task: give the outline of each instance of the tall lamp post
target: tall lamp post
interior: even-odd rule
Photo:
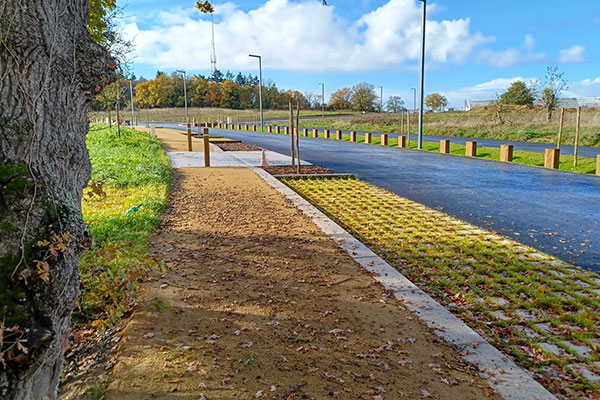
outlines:
[[[420,82],[420,104],[419,113],[418,136],[418,149],[422,149],[423,135],[423,122],[424,100],[424,81],[425,59],[425,49],[426,27],[426,0],[419,0],[423,2],[422,13],[422,32],[421,55]]]
[[[186,71],[182,70],[176,70],[177,73],[179,73],[183,74],[184,88],[184,97],[185,107],[186,123],[186,127],[188,123],[189,125],[188,107],[187,100],[187,88],[186,83],[187,79],[186,76]]]
[[[129,79],[130,95],[131,107],[132,117],[131,121],[131,125],[132,127],[135,123],[135,119],[134,102],[133,90],[132,79]]]
[[[411,89],[413,92],[413,113],[417,112],[416,111],[416,93],[417,89],[415,88],[411,88]]]
[[[381,92],[380,97],[380,112],[383,112],[383,86],[377,86],[381,89],[380,94]]]
[[[261,132],[264,132],[264,126],[263,128],[264,123],[263,116],[263,110],[262,89],[262,59],[260,55],[256,55],[250,54],[249,57],[253,57],[258,59],[259,63],[259,100],[260,114]]]
[[[325,84],[323,83],[319,83],[320,86],[321,84],[322,90],[322,100],[321,104],[322,112],[322,119],[324,119],[324,90]]]

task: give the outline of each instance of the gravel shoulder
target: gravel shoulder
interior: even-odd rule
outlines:
[[[152,256],[169,266],[164,274],[147,282],[145,300],[132,317],[123,334],[111,383],[106,392],[107,399],[225,399],[271,398],[276,399],[397,399],[401,398],[468,399],[498,398],[449,345],[445,344],[300,212],[250,170],[239,168],[189,168],[176,170],[169,208],[164,217],[164,224],[153,237]]]

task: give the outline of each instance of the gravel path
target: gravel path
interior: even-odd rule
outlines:
[[[466,399],[498,398],[480,378],[471,373],[456,351],[438,338],[307,218],[250,170],[238,168],[189,168],[176,171],[169,209],[164,216],[164,225],[153,239],[152,254],[169,267],[163,276],[149,281],[145,302],[132,317],[124,333],[107,399],[209,399],[399,399],[403,398]]]

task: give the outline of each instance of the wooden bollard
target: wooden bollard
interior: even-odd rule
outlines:
[[[256,132],[257,130],[257,129],[256,125],[252,125],[252,131]]]
[[[513,160],[513,145],[511,145],[503,144],[502,146],[501,144],[500,155],[500,161],[505,162],[512,162]]]
[[[477,153],[477,142],[473,141],[467,141],[466,144],[466,156],[472,157],[476,157]]]
[[[276,130],[275,130],[277,134],[280,134],[281,132],[281,128],[280,126],[276,126]]]
[[[245,126],[245,130],[248,131],[250,131],[250,125],[246,124],[243,126]]]
[[[241,124],[237,124],[236,127],[237,130],[241,130]]]
[[[371,133],[366,132],[364,137],[365,139],[365,143],[367,144],[371,144]]]
[[[187,137],[188,147],[188,151],[192,152],[192,142],[191,127],[189,121],[186,125]]]
[[[329,139],[330,137],[330,131],[329,129],[325,129],[324,132],[324,138]]]
[[[560,154],[560,150],[558,149],[553,148],[549,148],[545,150],[544,168],[548,168],[557,169],[559,168]]]
[[[451,153],[450,152],[450,140],[444,139],[442,140],[440,140],[440,153],[447,154]]]
[[[284,133],[285,135],[289,135],[289,127],[285,126],[287,127],[284,127]]]
[[[313,134],[313,138],[318,138],[318,129],[313,129],[312,136]]]
[[[268,126],[267,127],[267,131],[268,133],[272,133],[273,129],[271,128],[274,128],[270,125]]]
[[[203,143],[204,151],[205,167],[210,167],[210,153],[209,134],[209,130],[208,128],[204,128]]]
[[[383,146],[388,146],[388,135],[386,134],[381,134],[380,139],[380,144]]]
[[[336,130],[336,140],[342,140],[342,131],[340,130]]]
[[[304,137],[308,137],[308,130],[307,128],[303,128],[302,131]]]
[[[356,142],[356,131],[350,131],[350,141],[352,142]]]
[[[600,154],[597,155],[596,172],[596,176],[600,176]]]
[[[406,136],[402,135],[398,136],[398,148],[406,148]]]

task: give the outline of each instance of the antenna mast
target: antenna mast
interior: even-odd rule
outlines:
[[[217,66],[216,49],[215,45],[214,24],[214,19],[212,11],[211,14],[212,34],[212,43],[210,60],[211,62],[211,67],[213,75],[214,75],[217,70]]]

